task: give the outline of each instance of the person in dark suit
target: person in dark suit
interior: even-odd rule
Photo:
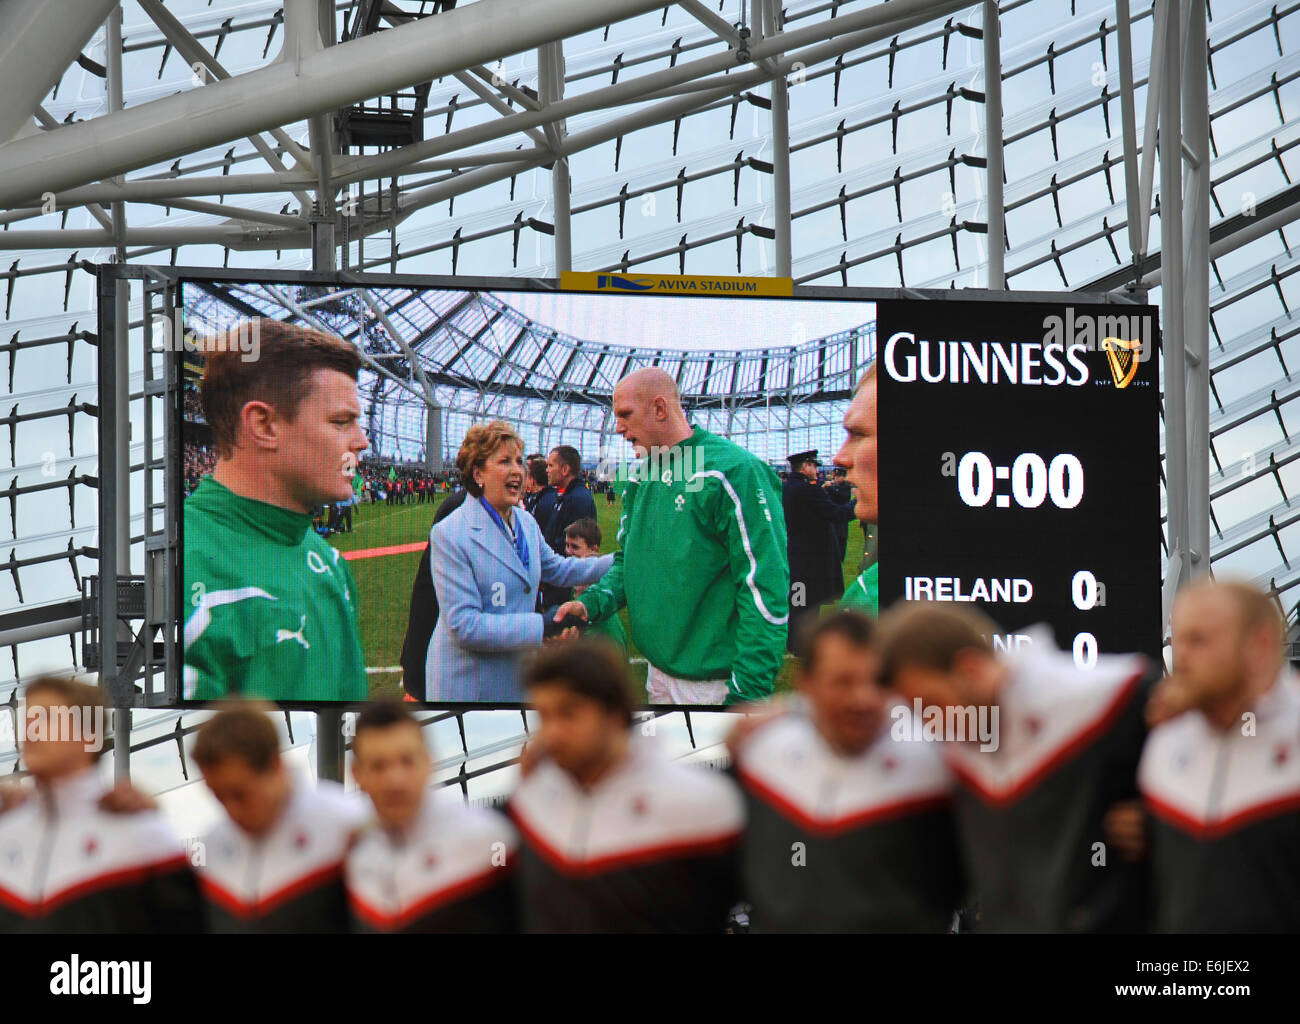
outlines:
[[[430,563],[430,546],[426,542],[412,586],[408,617],[408,625],[399,659],[403,670],[402,681],[403,689],[409,699],[419,701],[425,700],[426,684],[425,673],[427,648],[439,615],[439,607],[432,579]],[[463,504],[468,494],[462,489],[450,495],[437,507],[432,520],[435,526]]]
[[[787,549],[791,586],[790,613],[787,648],[793,652],[807,619],[816,618],[823,603],[838,599],[844,591],[841,548],[835,527],[846,530],[847,524],[854,516],[852,501],[838,502],[817,482],[818,454],[816,449],[792,454],[788,459],[792,470],[783,486],[782,494],[787,530]]]
[[[596,517],[596,506],[589,490],[582,478],[581,455],[574,447],[563,445],[552,450],[547,457],[546,466],[548,483],[555,493],[554,505],[549,522],[542,528],[547,542],[557,554],[565,554],[565,532],[570,524],[581,519]]]
[[[533,511],[542,529],[545,542],[558,554],[567,555],[566,532],[569,526],[582,519],[596,519],[597,515],[595,501],[582,477],[581,455],[576,448],[562,444],[551,450],[546,461],[547,480],[554,497],[549,519],[544,523]],[[557,606],[573,597],[569,590],[543,584],[540,597],[542,609]]]
[[[554,489],[549,485],[546,460],[539,454],[527,456],[525,486],[526,490],[523,501],[523,505],[526,511],[531,513],[544,534],[554,509],[556,495]]]
[[[855,500],[852,493],[852,489],[847,480],[846,471],[839,467],[835,467],[832,472],[832,478],[824,485],[827,493],[836,504],[852,504]],[[838,547],[838,561],[841,567],[846,556],[847,548],[848,522],[836,522],[833,527]]]

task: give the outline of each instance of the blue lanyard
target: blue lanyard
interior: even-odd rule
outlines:
[[[527,543],[521,523],[516,522],[516,528],[513,535],[514,548],[523,565],[527,569],[530,564],[530,557]],[[479,501],[486,510],[489,515],[505,534],[510,538],[511,532],[498,512],[485,498],[480,497]]]

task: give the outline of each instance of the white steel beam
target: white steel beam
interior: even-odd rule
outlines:
[[[1121,110],[1125,183],[1127,232],[1131,258],[1136,269],[1144,240],[1142,222],[1147,219],[1149,211],[1141,207],[1137,153],[1134,76],[1132,62],[1131,13],[1129,0],[1116,0],[1116,16],[1118,35],[1121,93]],[[1148,76],[1148,90],[1152,87]]]
[[[1208,80],[1206,60],[1206,0],[1190,0],[1182,72],[1183,147],[1190,152],[1182,211],[1186,257],[1184,263],[1184,322],[1182,335],[1173,337],[1172,344],[1187,346],[1186,444],[1187,448],[1187,497],[1190,567],[1193,578],[1206,577],[1210,569],[1209,439],[1210,368],[1209,363],[1209,265],[1210,167]],[[1181,253],[1171,251],[1168,258],[1177,261]]]
[[[661,7],[661,0],[483,0],[385,32],[305,53],[285,48],[280,59],[261,69],[38,136],[16,139],[0,147],[0,207],[14,205],[43,192],[70,188],[290,123],[380,94],[393,91],[561,37],[575,35]]]
[[[1002,102],[1000,36],[1000,16],[998,0],[983,0],[982,36],[985,95],[985,127],[988,251],[987,288],[997,290],[1005,289],[1004,255],[1005,249],[1003,173]]]
[[[1162,77],[1159,149],[1161,169],[1161,247],[1166,256],[1162,296],[1164,392],[1168,561],[1181,563],[1180,577],[1189,580],[1193,574],[1189,536],[1186,347],[1184,343],[1184,285],[1182,175],[1181,67],[1183,52],[1180,44],[1181,0],[1159,0],[1158,12],[1164,33],[1163,64],[1152,67],[1150,78]]]
[[[8,140],[28,125],[37,106],[57,83],[117,5],[118,0],[83,0],[77,3],[54,4],[44,0],[6,0],[0,7],[0,94],[5,98],[0,107],[0,140]]]

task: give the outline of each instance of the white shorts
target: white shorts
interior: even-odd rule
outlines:
[[[729,680],[685,680],[663,672],[652,665],[647,664],[646,690],[651,704],[702,705],[724,705],[729,692]]]

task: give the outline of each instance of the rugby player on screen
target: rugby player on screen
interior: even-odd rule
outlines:
[[[878,517],[877,408],[878,388],[874,362],[858,383],[853,399],[842,423],[848,435],[833,460],[833,465],[847,470],[846,479],[856,492],[855,514],[862,523],[875,525]],[[841,601],[841,607],[855,609],[877,617],[879,612],[878,561],[875,561],[855,579],[846,591]]]
[[[674,379],[660,368],[644,367],[624,378],[614,389],[613,404],[617,432],[632,444],[640,460],[637,477],[627,484],[613,567],[575,601],[564,603],[555,614],[556,622],[571,613],[595,623],[627,606],[632,640],[648,660],[646,688],[650,704],[721,705],[770,697],[783,662],[787,636],[789,581],[785,521],[778,478],[772,469],[749,452],[688,422]]]
[[[201,387],[202,404],[218,453],[217,465],[183,504],[184,643],[183,694],[188,699],[214,699],[238,694],[274,700],[358,701],[368,694],[357,624],[357,586],[345,559],[311,528],[315,507],[350,499],[358,456],[369,446],[361,425],[356,384],[361,357],[351,345],[336,337],[269,319],[238,325],[257,341],[252,347],[208,343]]]

